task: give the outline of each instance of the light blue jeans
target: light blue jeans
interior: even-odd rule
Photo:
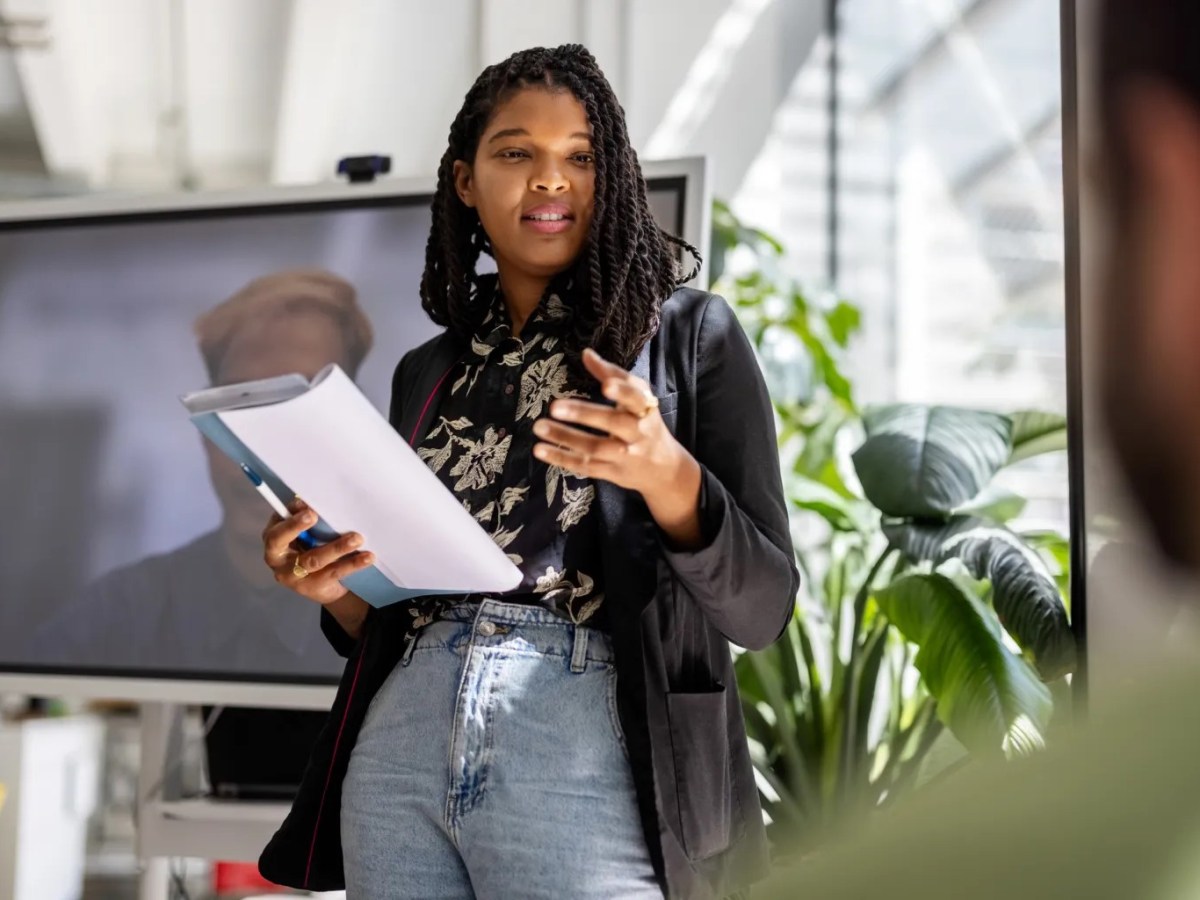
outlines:
[[[616,711],[614,667],[610,641],[601,631],[575,626],[541,608],[490,600],[453,606],[450,619],[433,623],[421,631],[371,703],[349,764],[342,797],[341,824],[348,900],[564,898],[660,898],[637,809],[633,779]]]

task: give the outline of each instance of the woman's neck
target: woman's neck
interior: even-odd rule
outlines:
[[[512,326],[512,334],[518,338],[525,323],[537,308],[551,279],[528,275],[498,266],[500,287]]]

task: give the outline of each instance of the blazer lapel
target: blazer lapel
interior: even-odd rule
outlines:
[[[460,350],[457,344],[447,333],[443,334],[432,347],[428,356],[418,372],[414,374],[411,386],[400,385],[400,389],[405,391],[403,409],[399,423],[394,423],[401,436],[413,446],[421,441],[428,430],[436,404],[437,398],[448,386],[448,374],[460,357]]]

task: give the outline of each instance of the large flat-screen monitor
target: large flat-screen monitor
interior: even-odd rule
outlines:
[[[16,204],[0,210],[0,600],[0,692],[277,706],[326,704],[343,664],[319,633],[318,606],[276,585],[261,561],[260,533],[271,513],[243,475],[206,447],[182,410],[179,396],[200,387],[295,371],[312,372],[329,361],[352,365],[346,348],[362,345],[363,322],[347,311],[357,307],[368,322],[374,341],[354,375],[368,398],[386,412],[393,369],[402,354],[437,332],[420,307],[418,289],[429,228],[431,182],[396,181],[119,201],[101,197]],[[708,207],[702,159],[647,163],[651,203],[663,227],[702,248],[707,242]],[[269,328],[255,309],[272,310]]]

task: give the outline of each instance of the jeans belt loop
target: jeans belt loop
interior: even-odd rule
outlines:
[[[416,645],[420,636],[420,630],[410,636],[408,643],[403,653],[400,661],[402,666],[407,667],[410,662]]]
[[[585,626],[577,625],[574,630],[573,650],[571,661],[571,672],[577,674],[583,673],[586,668],[586,659],[589,629]]]

